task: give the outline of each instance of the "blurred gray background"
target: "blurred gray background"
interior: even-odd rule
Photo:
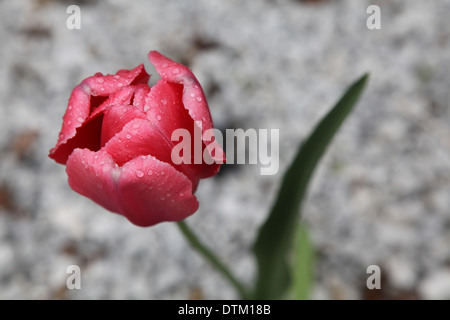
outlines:
[[[111,73],[145,63],[148,72],[155,73],[147,60],[148,51],[157,50],[192,69],[204,88],[216,126],[220,128],[280,129],[280,172],[273,176],[260,176],[258,165],[225,166],[220,175],[201,182],[197,194],[201,209],[186,221],[223,259],[244,282],[249,284],[254,280],[255,266],[250,250],[259,225],[263,222],[276,193],[282,175],[300,143],[351,82],[367,71],[371,74],[369,85],[357,107],[334,140],[316,173],[303,209],[303,221],[309,228],[316,253],[313,299],[450,299],[450,116],[449,112],[450,56],[450,1],[360,0],[167,1],[51,1],[3,1],[0,8],[0,299],[224,299],[237,297],[232,288],[195,252],[190,249],[174,224],[166,223],[147,229],[136,227],[120,216],[108,212],[70,189],[64,167],[47,158],[48,152],[56,142],[69,96],[74,86],[96,72]],[[366,268],[372,264],[381,266],[382,290],[368,290]],[[67,267],[74,264],[81,267],[82,290],[66,289]],[[366,26],[367,8],[371,3],[381,7],[381,30],[369,30]],[[66,26],[67,8],[72,3],[81,8],[81,30],[69,30]]]

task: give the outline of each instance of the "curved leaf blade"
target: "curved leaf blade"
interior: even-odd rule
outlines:
[[[338,102],[320,122],[301,146],[293,162],[284,175],[277,197],[266,221],[261,227],[253,249],[258,263],[258,277],[255,284],[254,299],[278,299],[282,297],[289,285],[291,280],[287,259],[297,225],[301,203],[305,195],[309,181],[319,161],[327,147],[345,119],[350,113],[358,100],[364,89],[368,79],[368,73],[350,86]]]

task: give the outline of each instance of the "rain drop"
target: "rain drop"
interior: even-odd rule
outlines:
[[[143,172],[138,170],[138,171],[135,172],[136,176],[139,177],[139,178],[144,176],[144,173]]]
[[[196,96],[194,95],[196,94],[192,93],[189,95],[193,98]]]
[[[76,120],[81,123],[85,120],[81,117],[78,117]]]
[[[71,110],[72,108],[71,104],[70,106],[69,104],[68,109]]]
[[[104,79],[102,78],[97,78],[97,82],[99,83],[103,83],[104,81]]]
[[[123,86],[123,84],[119,82],[117,85],[119,88]]]
[[[156,118],[158,121],[162,119],[160,115],[157,115]]]
[[[173,71],[172,69],[172,74],[174,74],[174,75],[179,73],[181,71],[177,68],[176,67]]]
[[[166,173],[163,171],[159,174],[164,175]]]
[[[202,98],[198,96],[196,99],[199,103],[200,102],[202,101]]]
[[[139,123],[135,123],[132,125],[132,129],[136,129],[135,130],[140,128],[141,124]]]
[[[129,139],[133,138],[132,137],[130,134],[126,134],[126,138]]]
[[[167,100],[166,99],[162,99],[161,102],[164,106],[165,105],[167,104]]]
[[[146,173],[150,176],[153,175],[153,171],[151,170],[150,170]]]
[[[143,107],[145,108],[143,109],[145,113],[146,112],[149,111],[150,107],[147,105]]]

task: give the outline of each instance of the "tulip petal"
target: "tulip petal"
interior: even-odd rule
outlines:
[[[182,98],[184,106],[188,111],[193,120],[196,122],[201,121],[202,134],[213,128],[213,124],[207,102],[202,88],[199,82],[189,68],[166,57],[156,51],[150,51],[148,56],[150,61],[154,66],[161,78],[169,82],[183,85]],[[204,140],[205,145],[213,144],[213,146],[207,149],[212,157],[219,165],[215,166],[216,170],[212,175],[218,172],[220,166],[225,160],[225,155],[215,139]],[[211,150],[215,150],[219,151],[216,153],[211,155]]]
[[[66,169],[69,179],[69,184],[73,190],[87,197],[108,210],[122,215],[138,226],[150,226],[165,221],[179,221],[194,213],[198,208],[198,201],[192,193],[192,183],[188,178],[168,164],[160,161],[151,156],[141,156],[126,163],[122,168],[118,167],[111,155],[102,150],[95,152],[85,149],[75,149],[68,159]]]
[[[203,131],[213,128],[213,124],[206,99],[200,84],[192,72],[187,67],[168,58],[156,51],[150,51],[148,56],[150,61],[154,66],[161,78],[169,82],[183,85],[183,103],[185,107],[194,121],[201,121]]]
[[[119,70],[116,75],[103,75],[99,73],[82,81],[72,92],[66,112],[63,118],[62,128],[56,146],[50,150],[49,157],[62,164],[66,163],[68,157],[75,148],[88,148],[92,150],[98,150],[100,146],[99,139],[89,139],[89,137],[95,137],[101,127],[101,118],[91,122],[90,120],[97,117],[98,112],[89,116],[97,108],[108,98],[104,97],[115,92],[110,100],[117,99],[111,102],[117,102],[118,96],[125,93],[115,93],[120,88],[130,85],[144,83],[148,82],[149,76],[146,72],[143,63],[132,70]],[[88,123],[90,123],[87,129],[78,129]]]
[[[127,123],[123,128],[108,141],[102,149],[112,155],[116,163],[120,166],[139,156],[151,155],[160,161],[170,164],[177,170],[181,172],[191,180],[193,189],[192,192],[196,190],[200,178],[192,165],[183,164],[175,165],[172,160],[172,144],[161,132],[147,120],[136,118]]]
[[[159,80],[152,88],[146,100],[144,109],[150,122],[165,136],[165,139],[171,143],[172,149],[179,143],[172,141],[172,136],[176,129],[182,129],[188,130],[191,139],[190,148],[190,170],[194,172],[195,180],[212,176],[218,172],[221,162],[208,165],[203,159],[203,155],[207,144],[204,140],[202,131],[198,125],[193,120],[183,103],[183,86],[178,84],[169,82],[165,80]],[[192,173],[187,175],[192,178]],[[216,147],[221,150],[220,146]],[[186,174],[183,170],[181,171]]]
[[[89,93],[93,96],[106,96],[117,91],[124,87],[131,85],[138,84],[143,84],[148,82],[150,76],[146,72],[143,64],[142,64],[131,70],[120,70],[114,75],[105,75],[98,73],[95,75],[87,78],[79,85],[85,86],[89,89]]]
[[[118,104],[110,107],[105,110],[104,117],[102,125],[101,140],[101,145],[103,146],[113,137],[119,132],[121,131],[126,124],[135,119],[146,119],[146,115],[134,106]]]

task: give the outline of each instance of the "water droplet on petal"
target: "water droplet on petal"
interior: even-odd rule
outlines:
[[[182,197],[184,196],[184,193],[183,192],[179,192],[179,196]]]
[[[153,175],[153,171],[151,170],[150,170],[146,173],[150,176]]]
[[[76,120],[81,123],[85,120],[81,117],[77,117],[77,119]]]
[[[162,119],[160,115],[157,115],[156,118],[158,121]]]
[[[139,177],[139,178],[144,176],[144,173],[141,171],[139,170],[135,172],[136,176]]]
[[[165,197],[160,197],[160,200],[165,200]]]
[[[143,107],[145,108],[143,109],[145,113],[146,112],[149,111],[150,107],[147,105]]]
[[[68,124],[69,125],[73,122],[70,120],[67,122]]]
[[[133,138],[132,137],[131,134],[126,134],[126,138],[129,139]]]
[[[123,84],[119,82],[117,85],[119,88],[123,86]]]
[[[168,63],[163,63],[162,66],[163,68],[167,68],[168,67]]]
[[[164,175],[166,173],[163,171],[159,174]]]
[[[136,129],[135,130],[140,128],[141,124],[139,123],[135,123],[132,125],[132,129]]]
[[[202,101],[202,98],[198,96],[196,99],[199,103],[200,102]]]
[[[104,81],[104,79],[102,78],[97,78],[96,82],[97,81],[99,83],[103,83]]]
[[[164,106],[165,105],[167,104],[167,100],[166,99],[162,99],[161,102]]]
[[[72,108],[71,104],[70,106],[69,104],[68,109],[71,110]]]
[[[114,77],[115,79],[119,79],[121,77],[119,75],[115,75]]]
[[[194,95],[196,94],[192,93],[190,95],[192,98],[196,96]]]
[[[102,91],[106,90],[104,88],[100,88],[100,91],[104,92]]]
[[[177,68],[176,67],[173,71],[172,69],[172,74],[174,74],[174,75],[179,73],[181,71]]]

